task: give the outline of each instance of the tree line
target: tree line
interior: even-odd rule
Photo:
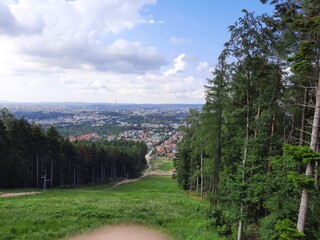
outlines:
[[[19,187],[43,187],[44,183],[49,187],[68,187],[91,183],[108,183],[113,180],[119,178],[130,178],[138,176],[146,166],[145,154],[147,153],[147,147],[145,143],[141,142],[114,141],[110,142],[104,141],[91,142],[87,141],[81,141],[71,142],[65,138],[53,127],[44,130],[38,125],[30,123],[24,118],[17,119],[6,109],[2,109],[0,119],[0,187],[4,188]]]
[[[206,102],[202,111],[190,110],[183,140],[179,145],[179,157],[175,162],[178,183],[185,189],[198,192],[202,197],[206,197],[212,202],[212,207],[207,216],[211,224],[223,235],[232,239],[320,239],[320,218],[319,161],[320,79],[320,2],[315,0],[293,0],[283,1],[273,0],[274,12],[272,16],[265,14],[258,16],[245,10],[236,23],[229,27],[230,39],[225,44],[212,77],[205,86]]]

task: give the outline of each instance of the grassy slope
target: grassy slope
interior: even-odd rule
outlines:
[[[150,165],[152,166],[151,170],[155,170],[168,171],[173,170],[173,163],[172,159],[162,158],[158,158],[160,159],[154,159],[150,161]]]
[[[204,213],[208,206],[203,202],[191,199],[188,195],[179,189],[175,181],[169,177],[161,176],[150,176],[136,182],[111,188],[107,185],[87,188],[68,190],[53,190],[38,195],[9,198],[0,198],[0,239],[58,239],[93,228],[106,224],[121,223],[136,223],[158,228],[171,235],[176,239],[205,240],[219,239],[213,231],[207,228],[206,222],[204,218]]]

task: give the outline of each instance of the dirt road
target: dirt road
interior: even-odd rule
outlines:
[[[150,156],[153,150],[152,148],[146,155],[145,157],[146,159],[148,168],[145,170],[141,177],[134,179],[127,179],[123,180],[120,182],[112,186],[115,187],[123,184],[132,183],[130,182],[135,182],[147,176],[151,169],[150,162],[151,157]]]
[[[18,192],[14,193],[3,193],[1,194],[0,192],[0,197],[14,197],[26,195],[33,195],[41,193],[42,192]]]

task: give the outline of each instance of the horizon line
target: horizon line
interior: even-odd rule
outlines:
[[[204,103],[137,103],[119,102],[115,103],[107,102],[95,102],[75,101],[46,101],[32,102],[12,101],[5,101],[0,100],[0,104],[97,104],[120,105],[204,105]]]

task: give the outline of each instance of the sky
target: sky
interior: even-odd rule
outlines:
[[[228,27],[242,16],[242,8],[259,14],[272,11],[271,6],[261,4],[259,0],[0,0],[0,101],[29,102],[53,102],[150,103],[182,103],[189,104],[205,102],[204,87],[208,78],[212,78],[212,73],[224,44],[229,38]]]

